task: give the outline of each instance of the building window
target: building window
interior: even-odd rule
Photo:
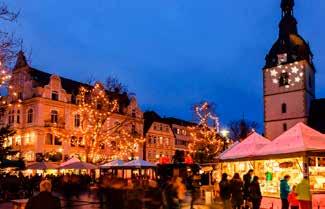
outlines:
[[[137,110],[133,109],[132,110],[131,116],[134,118],[136,117],[136,111]]]
[[[162,146],[163,142],[163,137],[159,137],[159,142]]]
[[[84,147],[85,145],[85,141],[83,137],[79,137],[79,147]]]
[[[51,99],[57,101],[58,101],[59,97],[59,95],[57,91],[52,91]]]
[[[282,113],[286,113],[287,111],[287,107],[286,103],[282,103],[281,108]]]
[[[75,147],[78,143],[78,141],[76,136],[72,136],[71,138],[70,145],[71,147]]]
[[[17,114],[16,121],[18,125],[20,122],[20,110],[17,110]]]
[[[62,145],[62,140],[57,136],[55,136],[54,139],[54,144],[57,145]]]
[[[132,134],[135,134],[136,132],[136,128],[134,124],[132,124],[131,131]]]
[[[283,54],[279,54],[277,55],[278,59],[278,63],[279,65],[283,63],[286,63],[287,61],[287,54],[285,53]]]
[[[78,114],[77,113],[74,117],[74,125],[76,128],[80,127],[80,115]]]
[[[12,110],[8,112],[8,122],[9,124],[13,124],[14,122],[14,110]]]
[[[286,131],[287,129],[287,124],[285,123],[283,123],[283,131]]]
[[[177,129],[177,134],[179,135],[181,131],[180,129]]]
[[[27,115],[27,123],[32,123],[33,121],[33,109],[29,109]]]
[[[18,92],[18,98],[19,100],[23,100],[23,93],[22,92]]]
[[[281,73],[279,80],[279,86],[284,86],[289,85],[289,77],[287,72],[283,73]]]
[[[102,103],[98,102],[96,106],[97,110],[102,110],[103,106]]]
[[[45,143],[47,145],[52,145],[53,143],[53,135],[49,133],[46,134]]]
[[[52,110],[51,113],[51,123],[57,123],[58,121],[58,112],[56,110]]]

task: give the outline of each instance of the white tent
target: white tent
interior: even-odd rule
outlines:
[[[221,160],[232,160],[244,158],[247,158],[255,156],[258,151],[263,147],[270,143],[270,141],[264,137],[255,132],[253,132],[245,139],[241,142],[232,146],[221,154],[220,157]]]
[[[53,169],[57,169],[59,166],[56,164],[48,162],[37,162],[32,164],[31,164],[27,166],[27,169],[36,170],[42,170]]]
[[[73,163],[67,164],[63,166],[60,166],[60,169],[83,169],[92,170],[98,168],[94,165],[89,163],[81,162],[75,162]]]
[[[320,133],[317,131],[309,127],[303,123],[298,123],[275,139],[272,142],[265,146],[257,152],[257,156],[266,156],[286,154],[298,153],[310,151],[325,151],[325,135]]]
[[[68,165],[73,163],[80,162],[80,160],[76,158],[74,158],[74,157],[60,164],[61,167],[64,166]]]
[[[105,168],[118,167],[123,165],[124,163],[124,161],[122,160],[114,160],[112,161],[111,161],[107,163],[100,166],[100,168]]]
[[[151,168],[156,167],[156,165],[146,161],[140,159],[138,160],[133,160],[123,164],[121,167],[122,168]]]

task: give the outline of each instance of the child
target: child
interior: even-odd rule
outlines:
[[[299,209],[299,202],[297,198],[296,187],[297,186],[293,186],[292,191],[289,193],[288,198],[289,203],[291,207],[291,209]]]

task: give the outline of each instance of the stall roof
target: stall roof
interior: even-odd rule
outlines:
[[[231,160],[244,158],[248,158],[256,155],[257,152],[263,147],[270,143],[270,141],[264,137],[255,132],[253,132],[245,139],[241,142],[231,147],[220,155],[220,159],[223,160]]]
[[[133,168],[143,168],[156,167],[156,165],[146,161],[140,159],[138,160],[133,160],[123,164],[123,165],[120,166],[123,168],[128,168],[126,167]]]
[[[123,162],[125,161],[121,160],[117,159],[119,160],[114,160],[100,166],[100,168],[108,168],[121,166],[125,163]]]
[[[303,123],[298,123],[275,139],[269,144],[265,146],[257,152],[257,156],[269,156],[298,153],[310,151],[325,151],[325,135],[309,127]]]

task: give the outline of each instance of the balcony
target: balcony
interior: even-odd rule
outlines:
[[[58,120],[58,122],[55,122],[57,123],[50,121],[52,120],[45,120],[44,123],[44,127],[50,127],[59,128],[63,128],[64,130],[65,126],[65,122],[62,120]]]

